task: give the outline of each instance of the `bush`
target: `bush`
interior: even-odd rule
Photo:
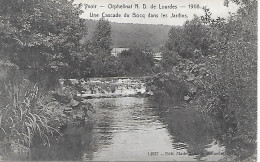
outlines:
[[[166,101],[179,102],[184,101],[184,96],[188,94],[188,92],[187,85],[177,78],[174,74],[170,73],[160,73],[152,77],[148,78],[148,80],[146,84],[147,90],[153,92],[154,97],[161,102]]]
[[[168,73],[162,75],[158,75],[156,79],[151,83],[156,93],[163,94],[170,94],[175,92],[177,88],[170,88],[179,85],[184,85],[188,93],[185,97],[185,101],[187,98],[191,103],[200,106],[199,111],[204,112],[213,116],[218,119],[222,126],[221,136],[215,137],[226,146],[226,153],[230,155],[235,155],[240,161],[255,154],[256,146],[257,96],[257,25],[256,7],[258,3],[254,0],[248,1],[233,1],[241,5],[237,14],[229,17],[228,22],[220,18],[216,19],[211,19],[209,10],[205,9],[206,15],[200,23],[204,23],[208,25],[198,24],[198,20],[186,23],[179,33],[172,29],[169,33],[169,39],[166,44],[163,53],[162,65]],[[193,38],[194,34],[192,29],[201,31],[196,33],[203,33],[197,40]],[[179,43],[184,41],[182,39],[193,39],[184,42],[184,47],[188,45],[191,48],[182,48]],[[168,80],[176,80],[179,82],[168,82]],[[167,82],[165,82],[165,76],[167,74]]]

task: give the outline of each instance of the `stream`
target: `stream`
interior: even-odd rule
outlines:
[[[62,136],[57,140],[51,142],[51,146],[34,146],[28,154],[13,154],[9,160],[58,161],[139,161],[211,161],[226,160],[225,151],[225,146],[221,145],[216,138],[219,136],[218,131],[219,127],[211,117],[201,114],[191,108],[185,108],[170,104],[164,103],[159,103],[151,98],[140,95],[135,96],[134,94],[141,94],[145,92],[145,89],[143,81],[131,79],[115,79],[96,79],[83,83],[85,90],[83,95],[81,94],[85,101],[91,103],[96,111],[96,113],[89,112],[89,116],[84,125],[69,126],[64,128]]]
[[[210,129],[206,123],[210,119],[205,119],[194,112],[190,113],[185,109],[178,109],[170,110],[166,107],[158,109],[158,105],[147,98],[125,97],[119,98],[112,98],[92,99],[88,101],[97,109],[97,114],[92,114],[89,120],[85,126],[66,128],[64,135],[64,140],[48,148],[36,148],[31,151],[31,160],[53,160],[108,161],[173,161],[199,161],[203,160],[210,161],[216,161],[224,158],[225,147],[220,145],[214,138],[214,131]]]

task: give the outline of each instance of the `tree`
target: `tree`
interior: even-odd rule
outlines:
[[[205,56],[210,54],[209,47],[211,42],[209,41],[212,41],[210,35],[208,35],[208,28],[202,24],[202,22],[199,17],[195,15],[194,19],[190,21],[186,21],[183,26],[184,27],[172,27],[169,32],[167,41],[164,48],[166,53],[169,52],[177,53],[180,56],[184,58],[192,58],[197,57],[194,53],[195,50],[200,51],[201,54]]]
[[[102,50],[108,54],[110,54],[111,50],[112,50],[111,45],[112,47],[111,29],[111,26],[108,20],[102,19],[100,19],[97,24],[94,32],[93,37],[92,37],[90,46],[91,52],[98,53],[100,49],[101,50]]]
[[[235,16],[230,17],[228,22],[222,31],[226,33],[227,37],[224,47],[219,48],[219,52],[223,53],[221,65],[220,78],[218,78],[219,84],[222,88],[222,94],[224,93],[228,101],[224,110],[222,109],[225,122],[228,123],[233,122],[236,126],[236,130],[231,131],[223,140],[223,142],[227,142],[232,141],[233,145],[228,149],[228,153],[237,155],[241,159],[248,157],[255,153],[256,147],[257,104],[257,31],[257,1],[253,0],[248,1],[240,0],[233,1],[241,6]],[[230,133],[232,138],[228,137]]]
[[[153,78],[152,85],[156,92],[171,94],[172,91],[168,92],[169,88],[164,89],[168,81],[175,79],[179,82],[184,83],[188,93],[185,97],[190,102],[199,106],[201,112],[205,112],[215,117],[220,123],[222,129],[221,136],[216,138],[226,146],[226,154],[236,155],[239,160],[242,160],[253,155],[256,149],[257,94],[257,0],[252,0],[248,1],[242,0],[230,0],[240,6],[238,12],[229,16],[226,22],[223,18],[211,19],[209,9],[205,9],[206,15],[202,17],[202,21],[195,20],[185,23],[182,32],[177,32],[177,29],[171,29],[169,35],[169,39],[166,44],[163,57],[172,58],[173,62],[162,62],[168,64],[172,63],[169,70],[173,77],[163,77],[161,76]],[[165,76],[171,76],[166,73]]]
[[[154,64],[154,59],[152,53],[153,52],[150,52],[146,49],[141,48],[137,47],[133,47],[126,51],[122,51],[119,55],[119,59],[122,69],[122,70],[125,74],[126,75],[130,75],[135,76],[152,74],[155,63]]]
[[[3,0],[0,5],[0,47],[2,51],[0,55],[1,59],[9,60],[18,66],[20,70],[24,70],[28,74],[31,81],[40,82],[45,78],[58,78],[56,77],[64,74],[67,78],[66,73],[72,69],[74,62],[71,61],[74,54],[80,50],[80,45],[79,41],[85,32],[85,28],[83,20],[78,17],[81,13],[80,6],[77,7],[73,6],[73,1],[51,0],[25,0],[21,1],[11,0]]]
[[[92,72],[92,76],[99,77],[111,77],[120,76],[121,74],[120,65],[118,61],[118,58],[114,56],[110,55],[107,54],[105,50],[101,51],[101,49],[98,54],[94,55],[91,63],[91,67],[93,74]]]
[[[93,35],[91,39],[87,44],[87,48],[93,57],[92,56],[92,61],[91,65],[92,70],[91,70],[94,74],[91,75],[93,76],[97,76],[102,77],[107,76],[105,77],[112,76],[117,76],[119,75],[117,58],[113,56],[111,56],[112,45],[111,30],[111,26],[109,21],[104,19],[100,19],[97,24]]]

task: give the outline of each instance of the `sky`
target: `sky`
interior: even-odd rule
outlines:
[[[213,18],[220,17],[226,18],[231,13],[235,13],[239,7],[231,2],[229,7],[224,6],[224,0],[159,0],[161,1],[155,0],[75,0],[74,3],[76,4],[81,3],[83,4],[82,9],[84,12],[81,16],[82,18],[89,19],[98,20],[102,17],[112,22],[123,23],[148,24],[178,25],[183,25],[184,22],[193,18],[194,14],[200,16],[205,15],[201,7],[206,6],[209,8]],[[111,16],[118,16],[120,13],[120,17],[108,17]],[[124,6],[130,6],[130,8],[124,8]],[[149,12],[153,17],[149,16]],[[127,13],[129,17],[125,17]]]

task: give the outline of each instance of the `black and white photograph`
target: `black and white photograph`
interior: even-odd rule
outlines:
[[[233,161],[257,162],[257,62],[258,0],[108,0],[0,0],[0,161],[145,161]]]

